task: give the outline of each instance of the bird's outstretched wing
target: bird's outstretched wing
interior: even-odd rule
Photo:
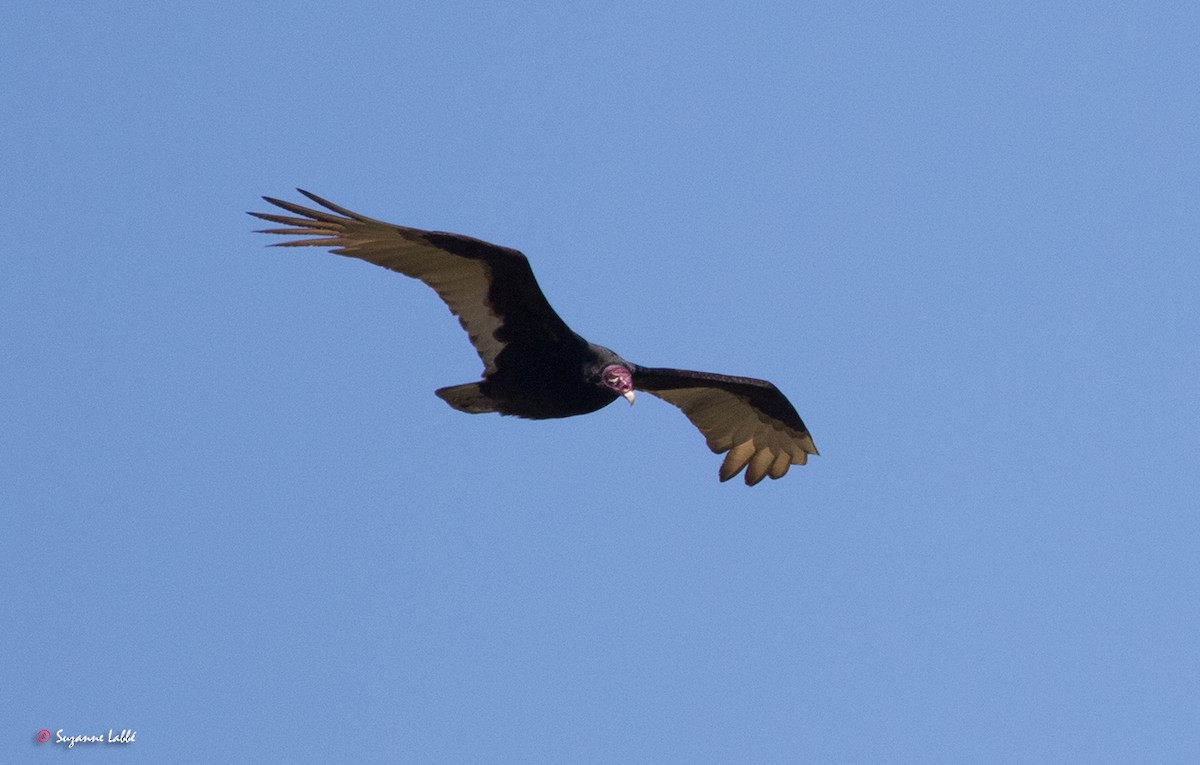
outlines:
[[[358,258],[419,280],[435,290],[466,330],[484,365],[484,376],[491,375],[510,358],[545,356],[548,349],[564,346],[579,347],[585,344],[554,311],[541,290],[525,256],[518,251],[461,235],[398,226],[357,214],[303,190],[297,190],[329,212],[268,197],[264,200],[296,216],[252,212],[248,214],[288,228],[267,229],[260,232],[309,238],[280,242],[273,246],[314,246],[330,248],[335,254]]]
[[[754,486],[765,477],[777,479],[785,475],[792,464],[805,464],[809,455],[819,454],[808,431],[790,402],[772,383],[762,380],[685,370],[642,368],[635,369],[633,380],[635,388],[646,391],[680,408],[705,437],[709,448],[715,453],[728,452],[719,472],[720,481],[727,481],[746,468],[745,483]]]

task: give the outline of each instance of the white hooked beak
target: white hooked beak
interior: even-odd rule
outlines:
[[[630,403],[631,407],[635,401],[635,391],[631,390],[621,395]]]

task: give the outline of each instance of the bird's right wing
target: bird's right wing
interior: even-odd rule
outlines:
[[[646,391],[680,408],[705,437],[709,448],[715,453],[728,452],[719,471],[720,481],[727,481],[746,468],[745,483],[752,486],[766,477],[777,479],[786,474],[792,464],[806,464],[808,456],[819,454],[808,430],[790,402],[772,383],[762,380],[686,370],[639,368],[633,374],[634,388]]]
[[[253,212],[248,214],[288,228],[266,229],[260,233],[312,237],[278,243],[274,246],[314,246],[330,248],[335,254],[358,258],[419,280],[434,289],[460,321],[483,362],[485,376],[496,372],[508,356],[543,356],[548,350],[567,344],[574,347],[584,344],[550,306],[537,282],[525,256],[518,251],[461,235],[397,226],[349,211],[304,190],[299,192],[329,211],[319,210],[268,197],[264,200],[299,217]]]

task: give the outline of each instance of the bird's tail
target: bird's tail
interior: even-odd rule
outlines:
[[[479,382],[446,387],[436,390],[435,393],[452,407],[460,411],[473,414],[493,412],[497,411],[497,404],[485,394],[481,390]]]

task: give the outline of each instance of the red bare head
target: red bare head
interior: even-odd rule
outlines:
[[[604,387],[625,398],[632,405],[635,399],[635,394],[633,389],[632,374],[629,368],[620,364],[610,364],[601,371],[601,383]]]

